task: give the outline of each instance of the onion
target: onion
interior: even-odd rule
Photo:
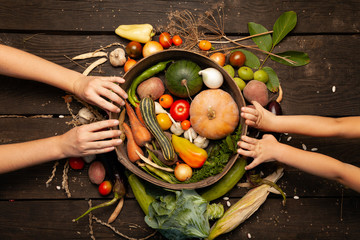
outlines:
[[[152,77],[141,83],[137,88],[137,94],[139,95],[140,99],[147,97],[151,97],[154,100],[156,100],[165,93],[165,89],[164,85],[161,79],[157,77]]]
[[[192,174],[192,168],[188,165],[184,163],[178,163],[174,170],[174,174],[177,180],[181,181],[185,181],[191,178]]]
[[[142,50],[143,57],[146,57],[158,52],[163,51],[163,47],[159,42],[155,41],[148,41],[144,46]]]
[[[223,77],[220,71],[214,68],[206,68],[206,69],[199,71],[199,75],[202,75],[202,78],[204,83],[207,87],[212,89],[219,88],[223,83]]]

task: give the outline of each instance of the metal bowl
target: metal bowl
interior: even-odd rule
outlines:
[[[183,59],[190,60],[198,64],[202,69],[210,67],[218,69],[224,75],[224,83],[221,88],[231,94],[239,108],[239,113],[241,107],[246,105],[241,92],[231,76],[220,66],[209,58],[193,52],[182,50],[165,50],[142,59],[127,72],[124,76],[125,82],[122,87],[125,91],[129,88],[132,82],[137,76],[150,67],[161,61],[174,60],[174,61]],[[141,178],[154,184],[162,187],[176,190],[183,189],[195,189],[209,186],[215,183],[225,175],[233,165],[238,157],[238,154],[233,155],[228,162],[221,173],[207,178],[198,182],[185,184],[183,183],[177,184],[173,184],[162,181],[155,178],[142,170],[136,165],[128,160],[126,149],[126,144],[122,144],[115,149],[119,160],[126,168]],[[240,118],[240,123],[242,127],[242,134],[246,134],[247,130],[247,127],[244,122],[244,118]],[[113,119],[118,119],[119,114],[111,113],[110,118]],[[159,74],[157,76],[164,80],[164,73]]]

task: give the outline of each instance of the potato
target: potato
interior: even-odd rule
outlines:
[[[105,168],[104,167],[102,163],[103,162],[97,161],[93,161],[95,162],[92,162],[88,170],[88,172],[89,180],[93,183],[98,185],[104,181],[106,174]]]
[[[146,97],[150,97],[154,100],[156,100],[161,97],[164,93],[165,92],[165,88],[163,83],[161,79],[157,77],[152,77],[139,84],[139,86],[137,88],[137,94],[139,95],[140,99],[142,99]]]
[[[246,100],[251,103],[252,101],[256,101],[263,106],[267,105],[268,101],[268,90],[265,83],[262,82],[257,80],[252,80],[248,82],[243,90],[243,94]]]

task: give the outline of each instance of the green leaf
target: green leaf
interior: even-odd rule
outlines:
[[[290,11],[283,13],[276,21],[273,27],[273,46],[277,45],[295,26],[297,22],[297,14],[293,11]]]
[[[306,53],[302,52],[294,51],[285,51],[287,52],[280,53],[276,53],[276,55],[278,55],[282,57],[284,57],[293,61],[297,63],[295,63],[293,64],[288,62],[283,59],[279,58],[275,56],[271,56],[271,58],[272,60],[285,65],[292,66],[303,66],[309,63],[310,61],[309,57]]]
[[[236,51],[240,51],[245,54],[246,59],[244,65],[245,65],[253,69],[258,69],[260,66],[260,61],[258,57],[256,55],[249,51],[242,49],[237,49],[232,51],[232,52]]]
[[[267,34],[265,35],[254,37],[252,39],[259,48],[265,51],[270,51],[272,47],[272,38],[270,34]],[[248,28],[250,35],[260,34],[261,33],[268,32],[268,30],[263,26],[259,24],[253,22],[249,22],[248,24]]]
[[[269,91],[273,92],[277,92],[279,88],[279,84],[280,85],[278,77],[274,70],[270,67],[263,67],[262,69],[267,72],[268,76],[269,74],[269,79],[266,85],[269,90]]]

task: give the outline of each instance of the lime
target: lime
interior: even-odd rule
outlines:
[[[266,71],[262,70],[259,70],[255,72],[254,75],[254,79],[265,83],[269,80],[269,77]]]
[[[236,77],[235,76],[234,80],[236,84],[237,84],[241,91],[242,90],[244,89],[246,85],[245,81],[240,78]]]
[[[248,67],[243,66],[238,69],[238,76],[242,79],[247,81],[250,80],[254,79],[254,74],[252,69]]]
[[[234,68],[230,65],[228,65],[230,64],[226,65],[223,67],[225,71],[227,71],[229,75],[233,78],[235,76],[235,72]]]

